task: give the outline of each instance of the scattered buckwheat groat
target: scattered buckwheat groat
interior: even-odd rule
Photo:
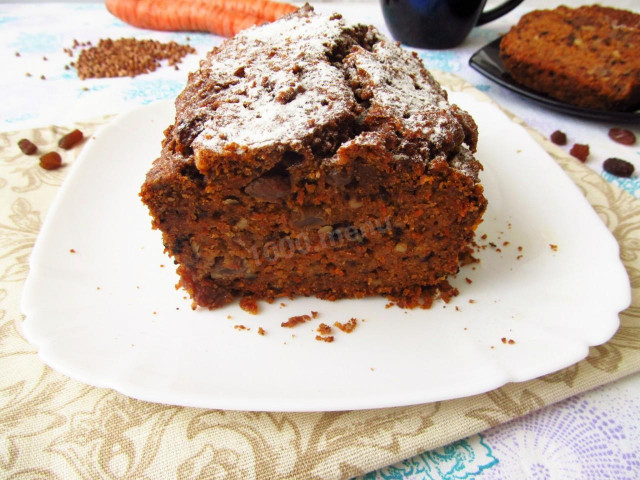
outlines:
[[[189,54],[196,53],[195,49],[189,45],[181,45],[173,41],[165,43],[154,40],[140,40],[133,38],[122,38],[117,40],[107,39],[100,39],[97,46],[82,50],[75,65],[80,78],[131,77],[154,71],[161,66],[160,60],[168,60],[168,65],[173,66],[181,62],[183,57]]]

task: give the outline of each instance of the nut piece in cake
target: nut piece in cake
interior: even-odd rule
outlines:
[[[361,25],[347,26],[339,15],[322,16],[307,6],[273,23],[245,30],[209,53],[177,99],[175,123],[166,130],[161,154],[148,173],[140,195],[153,216],[153,226],[162,231],[166,250],[177,260],[181,284],[201,307],[217,308],[239,297],[270,300],[278,297],[304,295],[333,300],[379,295],[403,299],[406,306],[426,305],[425,298],[459,268],[459,257],[471,241],[487,204],[477,176],[481,166],[473,155],[477,141],[477,126],[466,112],[448,102],[446,93],[426,70],[418,57],[383,37],[375,28]]]

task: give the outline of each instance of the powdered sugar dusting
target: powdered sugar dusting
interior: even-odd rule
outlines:
[[[391,118],[397,119],[400,123],[399,128],[403,134],[410,132],[419,136],[438,149],[445,139],[452,135],[454,130],[459,127],[451,112],[451,106],[447,100],[446,94],[435,80],[425,71],[421,61],[393,42],[382,40],[373,46],[372,52],[361,49],[347,57],[346,62],[348,75],[363,84],[371,83],[376,86],[363,96],[370,101],[371,109],[384,112]]]
[[[353,110],[355,103],[352,91],[345,84],[342,72],[327,61],[327,54],[344,28],[344,21],[314,14],[308,17],[293,17],[242,32],[225,47],[236,51],[236,55],[227,58],[209,57],[204,66],[212,77],[228,78],[241,68],[240,77],[236,76],[234,85],[222,94],[227,94],[216,110],[216,114],[206,121],[204,129],[194,141],[194,147],[220,153],[243,146],[256,149],[270,144],[292,144],[309,135],[312,130],[332,120],[343,112]],[[204,105],[196,115],[207,115],[208,105]]]
[[[340,16],[316,15],[310,7],[303,8],[273,23],[246,30],[214,49],[201,64],[200,70],[191,76],[187,87],[177,100],[176,130],[181,145],[192,147],[197,168],[204,172],[219,157],[253,152],[261,158],[261,149],[302,151],[316,139],[318,131],[342,131],[342,138],[333,151],[337,156],[354,144],[374,146],[387,143],[382,138],[390,134],[399,136],[392,154],[394,158],[425,162],[444,151],[455,155],[464,137],[464,129],[460,121],[461,112],[448,103],[446,93],[425,69],[419,58],[383,37],[374,27],[356,26],[347,27]]]

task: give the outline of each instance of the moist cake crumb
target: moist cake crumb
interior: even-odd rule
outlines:
[[[348,322],[344,323],[343,323],[336,321],[333,325],[345,333],[350,333],[356,328],[357,324],[357,319],[355,318],[351,318]]]
[[[332,328],[329,326],[323,323],[322,323],[318,326],[317,331],[322,335],[327,335],[331,333],[332,332]]]
[[[305,314],[305,315],[292,316],[285,322],[281,323],[281,327],[290,328],[292,328],[299,324],[304,323],[312,319],[311,318],[310,316]]]
[[[334,336],[326,336],[316,335],[315,339],[318,341],[322,341],[328,343],[332,343],[334,340]]]
[[[258,314],[258,307],[257,303],[255,299],[250,297],[245,297],[240,300],[239,305],[241,309],[249,313],[254,315]]]

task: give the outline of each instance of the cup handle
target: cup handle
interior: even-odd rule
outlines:
[[[525,0],[510,0],[488,11],[482,13],[476,23],[476,26],[482,25],[492,21],[504,15],[512,10]]]

